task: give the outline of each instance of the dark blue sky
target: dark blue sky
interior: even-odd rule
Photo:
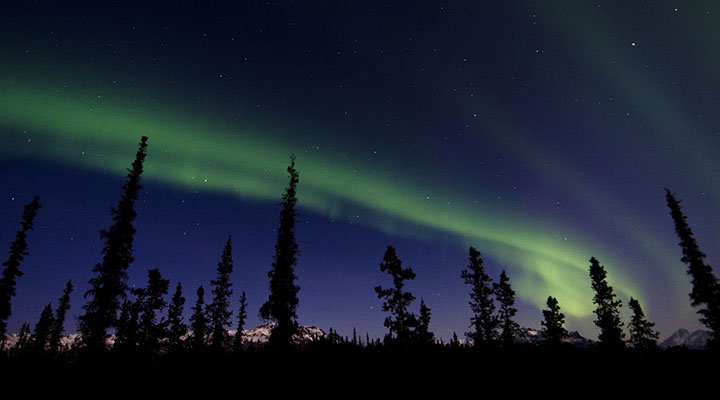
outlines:
[[[610,281],[625,304],[634,295],[665,337],[679,327],[700,327],[686,296],[690,287],[664,199],[663,186],[676,191],[710,265],[719,258],[720,178],[716,156],[720,146],[718,29],[720,10],[713,2],[562,2],[505,1],[501,2],[245,2],[240,5],[104,3],[81,7],[40,3],[7,5],[0,15],[0,130],[5,144],[0,152],[0,243],[11,244],[25,203],[37,193],[43,205],[29,239],[30,255],[23,264],[9,330],[36,320],[42,307],[60,296],[64,282],[71,277],[76,285],[71,314],[77,315],[102,246],[98,232],[110,224],[109,207],[115,205],[141,134],[150,136],[144,186],[139,198],[134,263],[129,270],[131,284],[144,285],[147,269],[156,267],[173,282],[182,281],[190,308],[197,285],[208,287],[227,235],[233,234],[235,300],[246,290],[252,325],[260,323],[255,312],[265,300],[288,155],[297,154],[301,222],[297,230],[299,247],[300,322],[349,335],[353,327],[377,337],[383,335],[381,304],[371,288],[390,281],[378,271],[386,245],[394,244],[402,261],[418,274],[408,288],[434,311],[431,328],[443,339],[469,330],[468,290],[459,278],[471,245],[480,250],[493,279],[505,268],[517,293],[520,324],[539,328],[546,296],[557,296],[570,328],[595,338],[587,260],[595,255],[608,270]]]

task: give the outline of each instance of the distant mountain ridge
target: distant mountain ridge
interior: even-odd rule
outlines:
[[[683,346],[692,349],[703,349],[707,346],[707,341],[712,337],[712,333],[709,331],[699,329],[691,333],[687,329],[681,328],[675,332],[661,343],[660,342],[660,347],[667,348]]]
[[[269,341],[270,334],[275,325],[275,322],[268,322],[250,330],[243,330],[243,343],[247,345],[250,344],[263,344]],[[327,334],[321,329],[313,326],[299,326],[298,332],[293,338],[294,343],[299,344],[304,344],[320,340],[326,338]],[[65,351],[70,349],[80,343],[81,337],[80,333],[74,333],[61,336],[60,345],[61,349]],[[7,334],[3,349],[8,350],[14,347],[18,340],[18,333]],[[112,347],[116,338],[111,334],[106,341],[108,347]],[[234,338],[236,334],[237,330],[228,330],[228,336]],[[189,333],[182,339],[187,339],[190,335]]]
[[[268,322],[257,327],[251,330],[243,330],[243,342],[245,343],[262,344],[268,342],[272,330],[276,324],[273,322]],[[293,342],[297,344],[303,344],[311,342],[318,341],[327,337],[327,334],[322,329],[312,326],[298,326],[298,332],[293,337]],[[227,333],[234,338],[236,334],[236,330],[231,330]]]
[[[683,347],[690,349],[705,349],[708,340],[713,336],[710,331],[699,329],[691,333],[686,329],[680,328],[658,345],[662,348]],[[243,331],[243,341],[244,345],[267,343],[275,323],[269,322],[252,329]],[[294,337],[294,342],[300,345],[325,339],[328,335],[322,329],[312,326],[299,326],[299,332]],[[520,332],[517,339],[519,343],[538,345],[542,343],[542,330],[527,328]],[[564,342],[583,348],[591,347],[598,343],[594,340],[585,338],[576,331],[571,331]],[[74,333],[61,336],[61,349],[67,350],[79,344],[81,337],[79,333]],[[6,335],[4,350],[8,350],[15,346],[18,339],[18,334],[14,333]],[[114,334],[107,338],[107,343],[110,348],[114,343]],[[234,339],[236,330],[229,330],[228,335]]]
[[[521,331],[516,342],[537,345],[542,344],[543,339],[543,335],[541,330],[530,328],[526,328]],[[595,345],[596,341],[584,337],[576,331],[569,331],[567,337],[562,341],[581,348],[591,347]]]

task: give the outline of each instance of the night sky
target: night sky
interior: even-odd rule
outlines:
[[[77,317],[103,245],[98,231],[111,225],[109,208],[116,205],[141,135],[149,136],[142,190],[137,203],[136,236],[129,284],[143,287],[150,267],[184,286],[187,316],[198,284],[208,289],[228,234],[233,236],[233,308],[241,291],[247,291],[250,327],[261,323],[256,312],[268,296],[268,280],[290,154],[295,154],[300,175],[298,242],[299,323],[350,335],[353,329],[379,338],[386,330],[374,286],[392,283],[378,268],[388,243],[395,246],[399,257],[418,274],[408,289],[431,308],[431,329],[442,339],[469,331],[469,289],[460,278],[471,245],[481,251],[487,271],[496,280],[505,268],[517,293],[520,325],[539,328],[548,294],[557,297],[570,329],[596,339],[588,259],[594,255],[607,268],[610,282],[623,303],[623,317],[627,324],[629,296],[637,297],[664,338],[679,328],[700,328],[688,298],[690,287],[662,187],[675,191],[710,265],[720,262],[720,55],[720,5],[714,1],[496,1],[401,2],[367,1],[239,2],[235,5],[111,2],[83,5],[11,2],[0,9],[0,246],[9,249],[25,205],[37,194],[43,206],[28,237],[30,255],[22,265],[8,331],[16,332],[24,321],[35,323],[44,304],[58,299],[68,277],[75,283],[71,314]]]

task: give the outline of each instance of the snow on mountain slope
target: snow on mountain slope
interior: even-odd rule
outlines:
[[[270,322],[249,330],[243,330],[243,343],[263,344],[268,342],[270,334],[276,323]],[[313,326],[299,326],[299,332],[294,337],[294,343],[301,344],[317,341],[326,338],[327,334],[321,329]],[[80,343],[81,337],[79,333],[75,333],[61,336],[61,351],[66,351]],[[14,347],[18,340],[18,333],[7,334],[3,349],[8,350]],[[114,343],[114,335],[110,335],[107,340],[108,347],[112,347]],[[233,338],[236,334],[236,330],[229,330],[227,334]],[[189,333],[182,338],[186,339],[190,337]]]
[[[266,343],[269,339],[271,332],[275,325],[275,322],[269,322],[250,330],[243,330],[243,341],[249,343],[261,344]],[[317,341],[326,338],[327,334],[319,328],[312,326],[299,326],[299,332],[294,337],[294,342],[299,344]],[[228,332],[230,336],[234,337],[236,333],[235,329]]]
[[[684,346],[691,349],[702,349],[706,347],[706,343],[712,336],[711,332],[706,330],[697,330],[691,333],[687,329],[681,328],[666,339],[660,344],[660,347],[665,348],[680,346]]]

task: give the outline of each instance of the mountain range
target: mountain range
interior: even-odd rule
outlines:
[[[660,343],[660,347],[667,348],[683,346],[692,349],[701,349],[705,348],[708,340],[712,337],[712,333],[709,331],[699,329],[691,333],[687,329],[681,328],[674,333],[669,337]]]
[[[698,329],[691,333],[687,329],[681,328],[659,344],[660,348],[684,347],[691,349],[705,349],[707,341],[713,336],[710,331]],[[275,323],[269,322],[250,330],[243,330],[243,341],[246,345],[266,343],[269,339],[270,335]],[[322,329],[312,326],[299,326],[299,333],[294,336],[294,340],[297,344],[313,342],[326,338],[327,334]],[[542,330],[527,328],[520,332],[517,342],[537,345],[542,342]],[[592,347],[597,341],[585,338],[576,331],[571,331],[564,341],[580,348]],[[68,350],[80,342],[80,335],[76,333],[65,335],[61,339],[61,348]],[[18,339],[18,334],[7,334],[3,349],[8,350],[15,346]],[[112,346],[115,338],[112,334],[107,341],[108,346]],[[229,330],[228,335],[233,338],[237,335],[235,330]]]
[[[268,342],[272,330],[275,325],[275,322],[269,322],[250,330],[243,330],[243,343],[248,344],[262,344]],[[328,336],[322,329],[312,326],[300,326],[299,331],[294,337],[294,343],[300,344],[317,341]],[[67,350],[79,344],[81,338],[79,333],[74,333],[61,336],[61,348]],[[16,333],[11,334],[7,334],[3,349],[8,350],[14,347],[18,340],[19,335]],[[108,347],[112,347],[116,338],[111,334],[106,341]],[[228,336],[234,338],[236,334],[237,330],[228,330]],[[190,335],[188,332],[182,339],[187,339]]]

